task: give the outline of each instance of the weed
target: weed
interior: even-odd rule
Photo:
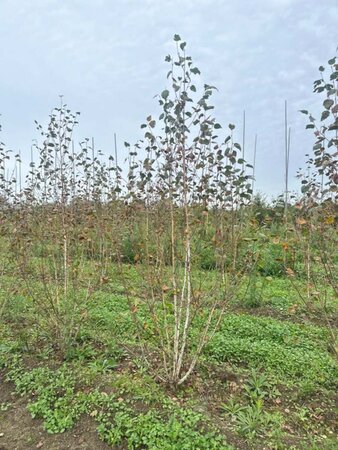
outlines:
[[[150,411],[136,415],[127,410],[120,411],[115,414],[112,424],[109,418],[101,417],[98,429],[100,436],[111,445],[121,445],[125,440],[129,448],[153,448],[166,450],[195,449],[202,448],[208,450],[217,449],[231,450],[230,446],[226,445],[223,439],[213,432],[206,432],[200,425],[201,415],[189,411],[184,411],[179,409],[165,422],[157,412]]]
[[[244,387],[245,392],[249,399],[253,402],[266,398],[269,394],[269,384],[265,375],[261,373],[254,369],[252,369],[248,380]]]
[[[4,402],[0,403],[0,411],[3,412],[7,411],[11,406],[11,403],[9,402]]]
[[[313,327],[305,328],[299,325],[285,323],[275,320],[263,318],[256,318],[244,315],[238,316],[228,316],[224,321],[220,331],[215,336],[206,349],[206,354],[219,361],[244,361],[250,366],[257,366],[264,365],[267,372],[276,377],[280,383],[284,384],[286,379],[290,382],[299,383],[311,380],[315,385],[332,386],[336,385],[336,368],[335,361],[324,349],[328,338],[326,330]]]
[[[234,397],[231,397],[227,403],[223,403],[221,406],[221,410],[233,419],[237,418],[238,413],[244,409],[243,405],[237,401]]]

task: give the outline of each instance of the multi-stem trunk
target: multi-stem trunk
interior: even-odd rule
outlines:
[[[182,166],[183,188],[183,199],[184,221],[185,228],[184,232],[185,236],[185,252],[184,275],[181,295],[174,298],[175,320],[174,350],[173,355],[173,384],[179,384],[180,382],[182,367],[186,350],[191,319],[191,303],[192,299],[191,278],[191,236],[189,210],[188,185],[188,174],[185,150],[185,142],[178,150],[182,152]]]

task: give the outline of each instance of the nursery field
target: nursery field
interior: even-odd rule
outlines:
[[[73,133],[80,117],[63,103],[51,112],[47,126],[36,124],[43,141],[35,144],[27,177],[23,181],[20,155],[9,151],[0,141],[0,449],[128,449],[175,450],[286,449],[337,449],[337,392],[338,170],[338,65],[335,58],[328,61],[328,80],[323,79],[324,67],[320,66],[321,78],[314,83],[315,92],[325,94],[320,122],[306,110],[301,111],[309,120],[307,128],[314,131],[315,142],[305,172],[299,171],[300,193],[292,196],[287,187],[289,150],[286,145],[286,186],[284,194],[270,202],[254,192],[254,166],[244,161],[242,146],[235,141],[235,125],[229,124],[226,132],[211,114],[214,87],[194,80],[201,73],[185,52],[186,43],[175,34],[176,56],[167,56],[169,88],[157,95],[161,112],[156,120],[150,115],[141,126],[145,136],[133,146],[125,142],[122,158],[117,149],[107,158],[87,139],[75,146]]]
[[[2,275],[4,283],[12,287],[1,326],[1,390],[0,415],[1,449],[46,448],[154,448],[168,449],[293,448],[336,449],[335,412],[337,372],[331,346],[332,342],[326,321],[334,322],[335,311],[333,303],[328,304],[328,316],[320,316],[320,310],[314,309],[313,314],[299,304],[297,293],[286,277],[257,277],[255,290],[240,292],[228,306],[219,328],[204,349],[197,368],[187,383],[175,390],[155,379],[143,359],[136,326],[132,319],[123,286],[114,282],[116,269],[112,264],[110,277],[95,293],[80,313],[83,324],[73,345],[63,355],[51,340],[48,331],[43,332],[45,319],[29,295],[26,283],[20,282],[10,268]],[[125,265],[124,270],[129,283],[133,284],[136,298],[140,280],[133,266]],[[89,262],[83,276],[95,270],[95,264]],[[157,354],[152,354],[153,364],[160,364]],[[151,332],[145,338],[149,345],[154,337]],[[144,323],[150,322],[145,309],[143,316]],[[213,278],[212,272],[206,272],[205,277]],[[29,288],[40,290],[38,283]],[[196,329],[204,323],[196,323]]]

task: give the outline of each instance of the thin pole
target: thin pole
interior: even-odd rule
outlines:
[[[7,184],[6,177],[6,159],[4,156],[3,161],[3,183],[5,195],[6,195]]]
[[[254,185],[255,181],[256,163],[257,145],[257,134],[255,134],[254,152],[253,161],[253,172],[252,189],[252,198],[254,195]]]
[[[73,194],[73,201],[75,200],[76,192],[76,172],[75,159],[75,155],[74,140],[72,140],[72,172],[73,172],[72,176]]]
[[[33,153],[33,143],[31,146],[31,182],[33,185],[33,168],[34,164]]]
[[[21,195],[22,189],[22,167],[21,154],[21,150],[19,150],[19,162],[18,160],[19,166],[19,191]]]
[[[284,203],[284,213],[285,219],[287,215],[288,201],[288,188],[289,168],[289,163],[290,141],[290,137],[291,133],[290,128],[288,130],[288,119],[287,104],[287,100],[285,100],[284,120],[285,146],[285,182]]]
[[[289,194],[289,162],[290,154],[291,136],[291,127],[289,127],[288,132],[288,144],[287,161],[287,194]]]
[[[95,174],[95,163],[94,165],[95,157],[95,146],[94,137],[92,137],[92,146],[91,144],[92,150],[92,184],[92,198],[94,198],[94,190],[95,186],[94,182]]]
[[[116,170],[118,166],[117,155],[117,142],[116,133],[114,133],[114,141],[115,157],[115,162]]]
[[[116,189],[118,186],[118,167],[117,150],[117,140],[116,133],[114,133],[114,141],[115,159],[115,166],[116,170],[115,173]],[[115,193],[115,197],[117,194],[118,193]]]
[[[18,163],[19,162],[15,161],[15,195],[19,194],[18,193]]]
[[[243,114],[243,128],[242,145],[242,155],[244,161],[245,158],[245,146],[246,128],[246,114],[244,109]],[[242,171],[244,172],[245,168],[245,164],[243,161],[242,167]]]
[[[92,137],[92,160],[94,163],[95,155],[95,146],[94,137]],[[94,166],[93,168],[93,175],[94,173]]]

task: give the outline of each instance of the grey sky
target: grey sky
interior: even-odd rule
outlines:
[[[51,108],[59,104],[59,94],[63,94],[69,108],[81,113],[76,139],[94,136],[98,148],[109,155],[113,145],[113,132],[117,133],[122,160],[123,140],[133,143],[142,136],[140,125],[145,117],[158,112],[155,95],[166,87],[167,66],[164,62],[164,57],[175,50],[172,41],[173,34],[178,33],[187,43],[187,50],[202,73],[202,81],[217,86],[219,90],[214,97],[215,115],[225,128],[229,122],[236,123],[239,141],[241,141],[243,108],[246,110],[246,154],[252,154],[255,132],[258,135],[257,176],[256,188],[268,194],[280,193],[283,188],[283,132],[284,99],[288,99],[290,124],[292,128],[291,175],[302,165],[313,141],[310,131],[305,130],[306,117],[298,113],[298,109],[310,109],[315,115],[320,109],[320,97],[312,93],[312,81],[317,78],[319,66],[335,55],[338,42],[338,0],[91,0],[0,0],[0,110],[3,129],[2,138],[10,149],[21,150],[24,160],[28,161],[32,139],[39,137],[34,126],[34,119],[46,124]],[[290,185],[295,188],[298,183],[293,177]]]

